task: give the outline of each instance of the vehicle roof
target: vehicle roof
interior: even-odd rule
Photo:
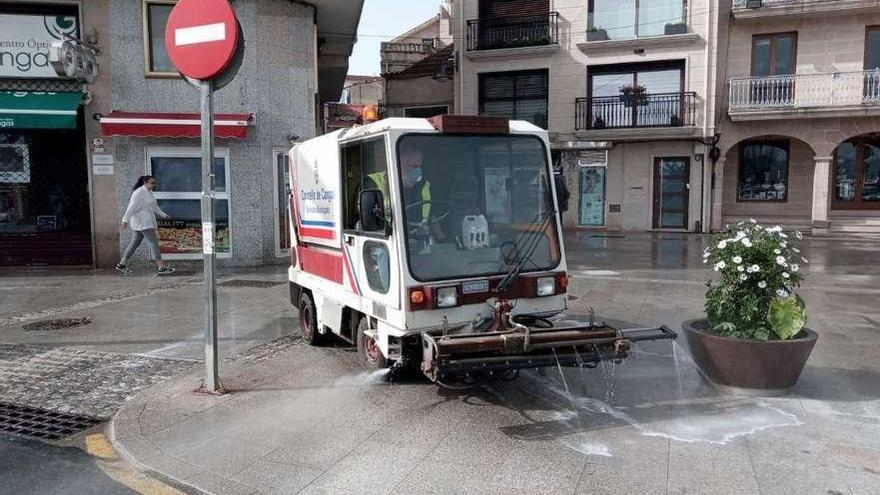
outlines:
[[[394,117],[384,119],[368,124],[351,128],[339,130],[329,135],[334,135],[339,140],[347,140],[353,138],[362,137],[391,130],[422,132],[439,132],[433,126],[427,118],[412,118]],[[526,121],[518,120],[511,120],[509,123],[511,133],[544,133],[546,131]]]

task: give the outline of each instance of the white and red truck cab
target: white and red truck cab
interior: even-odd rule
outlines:
[[[559,215],[560,203],[551,165],[547,132],[529,123],[498,118],[444,115],[433,118],[391,118],[356,128],[340,130],[296,144],[290,151],[292,244],[289,274],[292,302],[300,311],[300,328],[305,340],[315,345],[335,335],[357,346],[360,357],[371,368],[417,364],[430,379],[441,384],[474,380],[529,367],[595,364],[598,360],[625,358],[630,341],[675,337],[665,328],[624,331],[590,321],[569,321],[561,326],[552,317],[567,310],[567,275]]]

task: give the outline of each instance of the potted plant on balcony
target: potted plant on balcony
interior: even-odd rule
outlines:
[[[687,25],[683,22],[678,22],[676,23],[669,23],[665,25],[664,30],[664,35],[678,35],[687,33]]]
[[[798,232],[789,237],[779,226],[766,229],[753,220],[739,223],[714,239],[704,253],[704,262],[712,266],[705,304],[707,318],[686,321],[682,325],[694,363],[709,380],[735,393],[781,395],[796,383],[817,340],[817,334],[804,326],[806,322],[805,303],[794,291],[802,280],[800,263],[806,263],[795,243],[803,237]]]
[[[647,95],[647,91],[644,86],[637,84],[627,84],[629,85],[624,85],[619,88],[620,95],[619,96],[620,101],[623,102],[626,107],[632,107],[636,105],[648,105]]]
[[[596,26],[590,26],[587,31],[587,41],[606,41],[610,39],[606,30]]]

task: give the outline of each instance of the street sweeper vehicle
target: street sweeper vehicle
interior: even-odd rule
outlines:
[[[369,368],[416,366],[431,380],[443,386],[468,385],[495,378],[513,378],[520,369],[562,365],[592,367],[601,361],[627,358],[631,342],[673,338],[676,334],[666,327],[623,329],[596,322],[592,314],[574,316],[566,314],[568,281],[559,213],[567,201],[563,178],[552,173],[547,132],[527,122],[488,117],[442,115],[434,118],[391,118],[355,128],[340,130],[296,144],[290,151],[290,214],[293,237],[289,272],[291,301],[298,309],[302,337],[314,346],[336,336],[356,346],[360,358]]]

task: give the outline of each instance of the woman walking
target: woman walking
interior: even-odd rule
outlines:
[[[121,223],[121,228],[131,227],[133,235],[122,257],[115,267],[118,271],[128,274],[127,262],[139,246],[142,240],[146,239],[149,249],[151,261],[155,261],[157,268],[157,275],[165,275],[175,272],[174,268],[167,266],[161,257],[156,229],[157,229],[156,215],[166,219],[171,217],[159,208],[152,192],[156,186],[156,179],[148,174],[140,177],[132,189],[131,197]]]

